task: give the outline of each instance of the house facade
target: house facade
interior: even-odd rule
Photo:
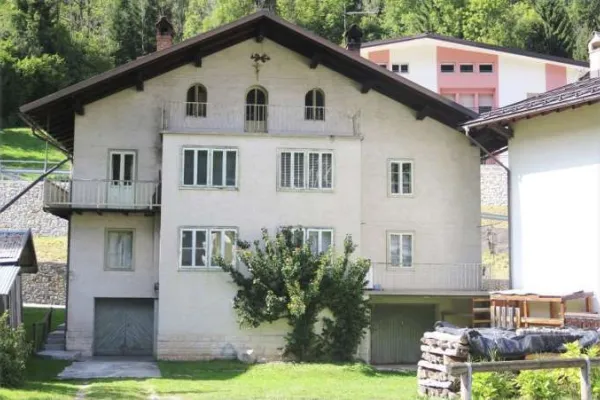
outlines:
[[[510,126],[514,134],[508,143],[510,168],[511,226],[512,236],[511,251],[513,288],[534,293],[559,294],[580,291],[592,292],[595,296],[593,311],[598,312],[598,301],[600,294],[600,255],[597,244],[600,239],[600,215],[598,207],[600,188],[600,135],[597,128],[599,120],[600,60],[600,38],[596,33],[589,45],[590,55],[590,78],[564,86],[539,96],[494,111],[466,124],[469,134],[478,135],[477,130],[487,126]],[[569,311],[583,311],[587,306],[580,300],[569,305]],[[538,316],[548,316],[552,311],[545,308],[532,310]]]
[[[588,63],[575,60],[476,42],[435,34],[422,34],[413,36],[381,40],[363,44],[361,51],[362,56],[425,87],[478,112],[485,112],[495,108],[502,107],[576,81],[588,71]]]
[[[210,262],[214,254],[235,261],[235,241],[259,239],[261,227],[273,233],[283,226],[302,226],[316,253],[341,245],[348,234],[358,246],[356,254],[372,261],[368,294],[373,302],[373,328],[359,349],[361,358],[376,363],[410,362],[418,358],[419,336],[440,318],[468,325],[471,299],[483,292],[479,231],[479,152],[456,128],[477,114],[297,27],[270,14],[259,12],[65,89],[22,107],[23,118],[40,131],[44,118],[51,119],[44,129],[50,139],[74,157],[72,178],[68,183],[45,182],[45,210],[70,219],[69,243],[66,347],[90,355],[153,355],[160,359],[228,358],[252,348],[259,358],[278,359],[287,327],[283,322],[246,330],[239,327],[231,303],[237,289],[228,275]],[[159,26],[158,35],[170,33]]]

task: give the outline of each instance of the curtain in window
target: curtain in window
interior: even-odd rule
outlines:
[[[400,261],[400,235],[390,235],[390,262],[392,266],[399,266],[401,265]]]
[[[412,192],[412,164],[410,163],[403,163],[402,166],[402,193],[405,194],[411,194]]]
[[[411,266],[412,264],[412,236],[410,235],[402,235],[402,266]]]
[[[400,182],[399,163],[393,161],[390,165],[390,169],[391,189],[391,193],[396,194],[400,193]]]
[[[294,188],[304,188],[304,153],[294,153]]]
[[[322,188],[332,188],[332,174],[333,170],[332,159],[333,155],[330,153],[321,153],[322,167]]]
[[[309,188],[319,188],[319,153],[309,153]]]
[[[108,267],[116,269],[132,269],[132,257],[133,233],[125,231],[113,231],[108,233]]]

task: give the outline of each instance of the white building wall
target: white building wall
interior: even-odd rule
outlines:
[[[67,350],[81,351],[84,356],[92,355],[94,324],[94,298],[154,298],[154,283],[158,281],[157,261],[152,250],[158,244],[153,241],[153,230],[154,218],[142,216],[127,216],[116,214],[88,214],[72,215],[70,222],[71,233],[69,251],[69,264],[67,310],[67,325],[66,346]],[[105,237],[107,229],[134,229],[133,271],[114,271],[105,269]]]
[[[503,55],[499,55],[499,93],[498,102],[500,107],[526,99],[528,93],[535,94],[546,92],[546,82],[545,63],[541,62],[533,62],[526,59]]]
[[[545,292],[588,290],[594,291],[597,299],[600,294],[600,256],[598,243],[600,243],[600,137],[597,133],[597,127],[600,120],[598,105],[594,105],[517,123],[514,127],[516,136],[509,142],[510,163],[512,174],[512,221],[513,277],[514,287]]]

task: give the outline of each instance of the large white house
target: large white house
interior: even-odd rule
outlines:
[[[411,36],[381,40],[365,43],[361,46],[361,55],[377,64],[478,112],[484,112],[516,102],[576,81],[588,71],[588,63],[539,53],[476,42],[430,33]]]
[[[592,291],[596,297],[593,307],[597,313],[600,294],[600,149],[600,103],[600,35],[596,33],[589,45],[590,57],[590,77],[524,101],[493,111],[465,124],[469,135],[483,141],[487,135],[478,130],[487,127],[512,127],[513,137],[508,141],[510,168],[511,230],[512,279],[514,288],[534,293],[563,294],[575,291]],[[586,306],[581,302],[570,306],[570,311],[583,310]],[[549,309],[535,310],[538,314],[548,315]]]
[[[281,226],[302,225],[317,251],[340,245],[348,234],[358,245],[357,254],[372,260],[369,295],[373,305],[372,329],[360,350],[361,357],[375,363],[411,362],[419,358],[419,336],[439,318],[469,325],[472,298],[483,294],[480,247],[479,152],[458,129],[461,123],[476,117],[476,113],[338,46],[264,11],[171,46],[172,27],[165,19],[158,23],[159,51],[20,107],[25,120],[73,157],[73,177],[68,183],[45,182],[44,209],[69,219],[69,239],[66,348],[88,355],[153,355],[160,359],[199,359],[232,356],[251,347],[260,358],[277,358],[283,345],[284,323],[241,330],[231,305],[236,289],[229,276],[210,263],[212,254],[234,260],[236,239],[257,240],[263,227],[273,233]],[[490,135],[489,147],[505,146],[501,136]],[[361,43],[359,35],[349,38],[355,47]]]

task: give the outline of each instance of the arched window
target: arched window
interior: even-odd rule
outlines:
[[[245,130],[248,132],[267,132],[267,118],[268,96],[267,92],[265,89],[258,87],[254,87],[249,90],[246,95],[245,120]]]
[[[207,93],[206,89],[203,85],[197,84],[189,88],[187,92],[186,103],[186,115],[194,117],[206,117],[207,113]]]
[[[323,121],[325,118],[325,97],[324,92],[320,89],[311,89],[305,96],[305,120],[314,120]]]

